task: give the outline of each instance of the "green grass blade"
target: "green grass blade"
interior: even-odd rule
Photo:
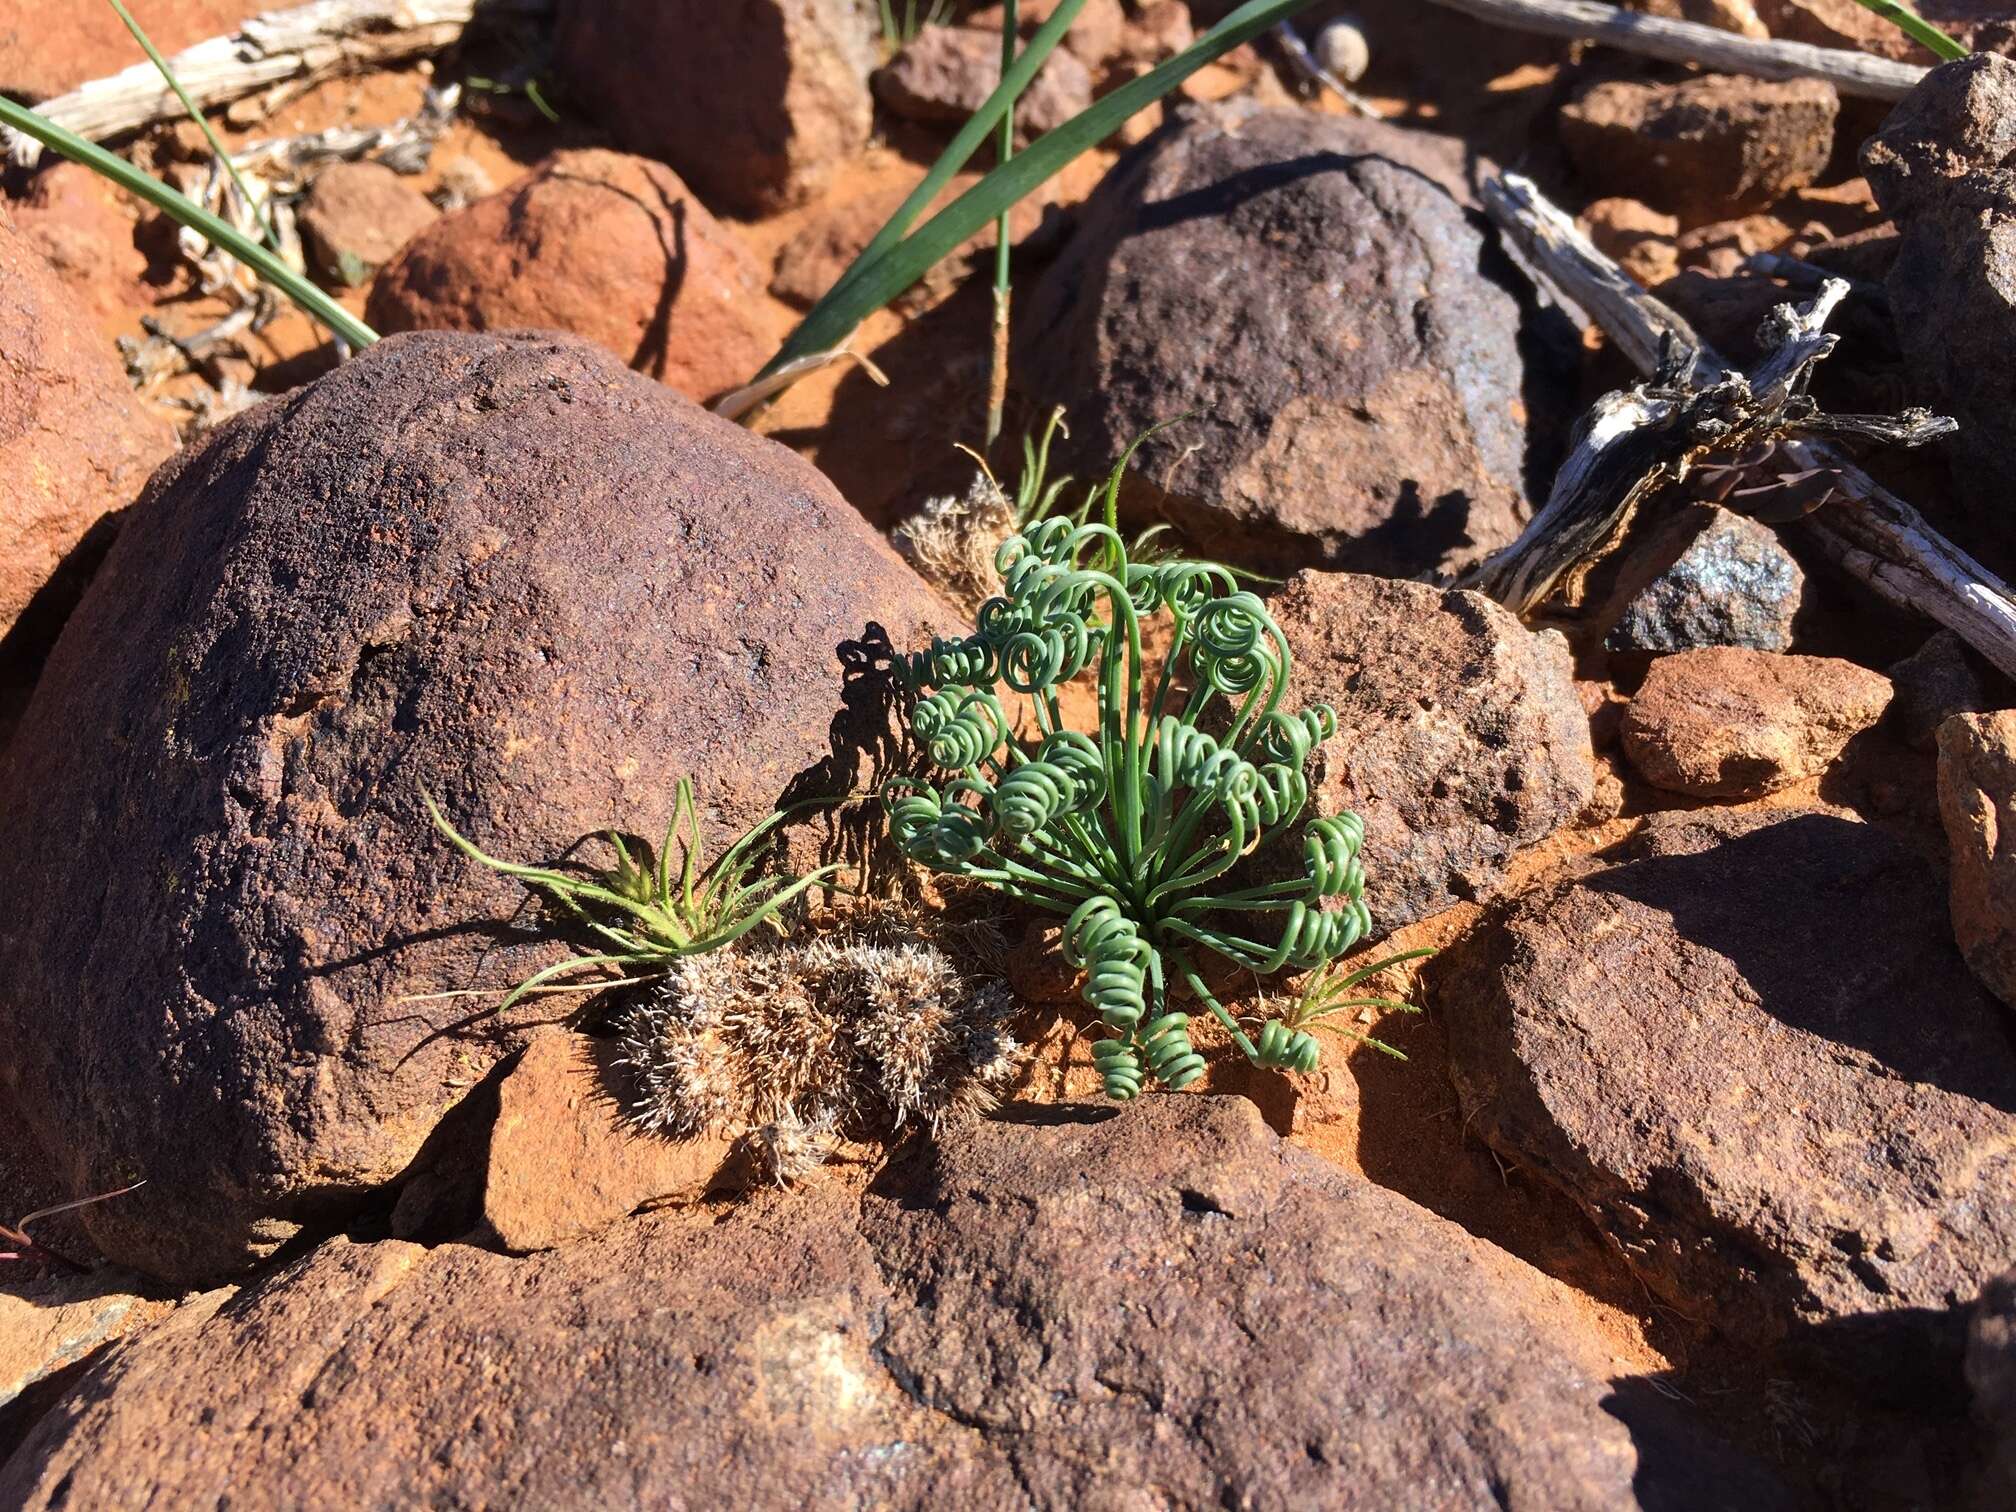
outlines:
[[[848,302],[849,290],[887,253],[895,249],[923,211],[971,158],[1033,79],[1087,0],[1063,0],[1004,74],[1001,83],[957,133],[924,178],[809,313],[756,378],[767,377],[794,359],[836,348],[877,304],[840,323],[832,310]]]
[[[1954,61],[1970,56],[1969,50],[1950,36],[1895,0],[1856,0],[1866,9],[1890,22],[1944,61]]]
[[[325,324],[354,347],[366,346],[379,339],[374,331],[260,244],[170,187],[117,156],[6,97],[0,95],[0,122],[30,137],[64,157],[86,166],[211,241],[283,293],[306,313]]]
[[[1168,94],[1199,69],[1309,4],[1311,0],[1249,0],[1183,52],[1122,87],[1041,138],[1008,163],[998,167],[907,239],[879,250],[873,242],[798,327],[764,371],[809,354],[831,350],[847,340],[863,319],[898,296],[974,233],[1116,129],[1138,111]],[[1005,80],[967,125],[954,145],[971,135],[975,148],[1027,79]],[[1020,76],[1058,20],[1076,12],[1067,0],[1021,54],[1014,72]]]
[[[202,112],[187,93],[166,60],[121,0],[107,0],[110,5],[199,129],[259,224],[267,244],[277,255],[280,251],[278,239],[264,210],[244,180],[230,154],[216,135]]]

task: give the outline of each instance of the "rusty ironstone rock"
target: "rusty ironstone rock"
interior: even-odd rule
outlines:
[[[47,262],[0,208],[0,477],[7,481],[0,493],[0,684],[31,684],[40,659],[81,593],[111,528],[110,518],[131,503],[154,468],[175,449],[174,431],[136,399],[108,339],[101,338]]]
[[[302,237],[320,275],[341,287],[361,284],[397,254],[412,239],[429,228],[439,216],[433,204],[401,175],[379,161],[339,162],[322,170],[314,179],[304,200],[299,222]],[[594,269],[592,265],[574,269],[577,277]]]
[[[1568,1290],[1408,1201],[1283,1144],[1241,1098],[1166,1097],[1127,1110],[1055,1107],[1043,1121],[985,1124],[854,1195],[837,1183],[702,1214],[643,1217],[571,1247],[520,1261],[463,1247],[332,1241],[235,1300],[186,1308],[141,1341],[114,1348],[0,1471],[0,1503],[25,1508],[206,1503],[250,1485],[282,1502],[330,1505],[661,1505],[753,1508],[1245,1506],[1531,1508],[1782,1507],[1789,1503],[1769,1474],[1720,1445],[1682,1407],[1623,1381]]]
[[[874,121],[868,79],[877,59],[875,7],[852,0],[676,0],[561,0],[553,44],[556,69],[573,94],[603,118],[623,146],[668,164],[714,208],[752,217],[800,204],[826,191],[840,165],[867,147]]]
[[[1950,906],[1953,932],[1961,951],[1979,979],[2009,1005],[2016,1008],[2016,854],[2010,850],[2012,825],[2016,825],[2016,709],[1986,714],[1962,714],[1943,723],[1937,731],[1939,807],[1950,850]]]
[[[432,224],[384,268],[373,285],[366,318],[381,331],[553,328],[587,339],[693,399],[705,400],[753,378],[775,346],[761,311],[762,272],[735,232],[714,219],[670,169],[647,159],[599,149],[556,152],[514,184]]]
[[[1558,375],[1548,364],[1521,360],[1526,313],[1466,203],[1462,159],[1452,144],[1384,122],[1234,106],[1191,108],[1121,160],[1084,207],[1080,229],[1018,316],[1018,361],[1023,390],[1068,407],[1077,457],[1100,471],[1153,426],[1189,416],[1141,445],[1128,508],[1174,522],[1200,554],[1280,573],[1316,565],[1405,576],[1462,565],[1514,538],[1524,518],[1525,414],[1557,399]]]
[[[1765,208],[1788,191],[1816,182],[1829,160],[1839,102],[1832,85],[1815,79],[1773,81],[1726,75],[1706,75],[1673,84],[1610,79],[1591,86],[1563,109],[1560,119],[1562,142],[1586,182],[1604,194],[1628,194],[1676,215],[1686,227],[1719,221],[1738,211]]]
[[[1429,969],[1433,1004],[1448,1024],[1452,1075],[1471,1126],[1492,1146],[1577,1199],[1664,1305],[1745,1342],[1789,1338],[1837,1356],[1882,1363],[1895,1382],[1917,1367],[1957,1363],[1960,1310],[2016,1253],[2016,1054],[2001,1006],[1973,981],[1950,940],[1942,886],[1925,862],[1880,831],[1818,810],[1655,815],[1625,861],[1542,882],[1504,904]]]
[[[1989,690],[1988,675],[1965,643],[1951,631],[1941,629],[1929,636],[1917,651],[1887,669],[1895,691],[1886,722],[1904,742],[1917,751],[1934,752],[1940,727],[1954,715],[1982,713],[1992,708],[1997,696]]]
[[[1365,575],[1309,572],[1298,575],[1271,606],[1294,652],[1295,698],[1330,704],[1338,713],[1339,732],[1321,748],[1315,803],[1321,811],[1354,810],[1364,819],[1368,905],[1381,932],[1430,915],[1460,900],[1482,900],[1496,893],[1513,852],[1574,821],[1594,794],[1590,723],[1577,692],[1568,648],[1558,635],[1531,633],[1503,608],[1478,594]]]
[[[1886,288],[1912,387],[1911,399],[1957,419],[1960,431],[1944,448],[1950,458],[1960,520],[1948,528],[2005,570],[2016,557],[2016,528],[2010,527],[2005,479],[2016,463],[2016,367],[2007,359],[2016,339],[2016,60],[1983,54],[1937,68],[1902,102],[1862,153],[1866,175],[1883,209],[1896,223],[1901,238]]]
[[[145,62],[146,58],[110,5],[61,5],[49,6],[10,6],[0,13],[0,90],[36,102]],[[153,0],[142,13],[151,39],[169,56],[209,38],[233,32],[247,18],[274,7],[261,0]]]
[[[1698,506],[1676,511],[1638,555],[1596,618],[1609,626],[1603,643],[1608,651],[1630,653],[1668,653],[1710,646],[1738,646],[1768,652],[1789,651],[1805,585],[1805,573],[1769,527],[1714,506]]]
[[[106,1255],[183,1283],[241,1269],[310,1221],[341,1215],[408,1164],[446,1109],[522,1038],[513,1032],[445,1033],[472,1005],[410,996],[508,983],[556,954],[510,927],[522,889],[464,859],[432,830],[421,801],[429,788],[457,825],[494,855],[546,859],[605,827],[662,837],[677,777],[693,777],[718,844],[789,797],[872,785],[876,635],[907,646],[951,626],[932,594],[810,465],[583,345],[555,338],[428,333],[387,339],[312,385],[231,421],[157,477],[58,646],[0,772],[0,791],[35,795],[0,812],[0,1068],[26,1125],[78,1195],[146,1177],[142,1190],[84,1214]]]
[[[1635,769],[1654,786],[1696,798],[1758,797],[1825,770],[1855,735],[1874,726],[1884,716],[1893,691],[1887,677],[1840,658],[1776,654],[1739,647],[1709,647],[1662,656],[1655,661],[1622,720],[1623,750]]]

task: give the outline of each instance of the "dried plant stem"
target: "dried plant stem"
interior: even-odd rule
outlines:
[[[1798,527],[1817,550],[1897,607],[1923,615],[1952,630],[2009,677],[2016,678],[2016,596],[2002,580],[1933,528],[1915,508],[1885,489],[1844,454],[1824,441],[1784,441],[1780,451],[1796,469],[1824,469],[1833,477],[1837,500],[1807,516]],[[1645,373],[1657,371],[1662,340],[1669,335],[1694,350],[1691,380],[1707,385],[1730,377],[1734,368],[1704,344],[1681,317],[1639,287],[1526,178],[1508,174],[1483,186],[1486,210],[1529,267],[1590,318]]]
[[[1770,79],[1817,78],[1833,83],[1841,94],[1896,101],[1909,92],[1927,71],[1924,67],[1843,49],[1824,48],[1798,42],[1747,38],[1710,26],[1637,13],[1591,0],[1430,0],[1438,5],[1508,28],[1578,40],[1594,41],[1659,59]]]

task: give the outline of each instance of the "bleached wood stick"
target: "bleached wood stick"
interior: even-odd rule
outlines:
[[[266,12],[245,21],[237,33],[200,42],[169,59],[169,65],[200,109],[226,104],[285,80],[313,81],[439,51],[457,41],[477,14],[539,15],[550,11],[553,0],[315,0],[294,8]],[[181,106],[151,63],[143,61],[115,75],[90,82],[36,107],[42,115],[90,141],[102,142],[182,114]],[[31,166],[40,160],[42,145],[10,129],[5,132],[13,160]]]
[[[1898,607],[1924,615],[1957,634],[2006,675],[2016,679],[2016,596],[2003,581],[1932,527],[1916,509],[1881,486],[1837,448],[1819,441],[1786,441],[1780,450],[1799,469],[1824,469],[1833,475],[1838,498],[1806,516],[1797,527],[1827,558]],[[1534,268],[1573,304],[1587,313],[1612,342],[1646,373],[1655,372],[1662,335],[1669,332],[1697,347],[1693,381],[1713,384],[1736,371],[1704,344],[1681,317],[1644,291],[1589,242],[1572,220],[1524,177],[1509,174],[1486,183],[1481,192],[1488,214]]]
[[[1810,77],[1832,82],[1841,94],[1896,101],[1909,92],[1928,71],[1924,66],[1792,41],[1752,39],[1706,25],[1641,14],[1591,0],[1431,0],[1438,5],[1508,28],[1578,40],[1589,40],[1671,62],[1694,63],[1713,69],[1777,80]]]

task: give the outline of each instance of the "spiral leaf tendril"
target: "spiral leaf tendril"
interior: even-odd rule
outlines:
[[[1206,1069],[1171,993],[1181,989],[1211,1012],[1254,1065],[1305,1073],[1319,1064],[1319,1041],[1298,1023],[1268,1021],[1253,1040],[1221,1005],[1197,969],[1203,950],[1258,973],[1325,968],[1370,934],[1361,857],[1363,826],[1354,814],[1303,820],[1310,797],[1306,762],[1338,726],[1329,707],[1283,708],[1293,665],[1289,645],[1264,602],[1219,565],[1185,560],[1134,563],[1114,526],[1053,515],[1026,525],[995,557],[1004,590],[979,608],[972,636],[940,640],[899,663],[914,696],[911,731],[944,782],[897,778],[884,788],[894,842],[921,865],[982,881],[1021,901],[1065,915],[1065,955],[1084,972],[1082,995],[1105,1031],[1092,1051],[1108,1097],[1130,1101],[1151,1081],[1180,1090]],[[1062,691],[1083,676],[1098,696],[1096,729],[1067,728]],[[1143,620],[1160,614],[1171,627],[1157,667],[1143,653]],[[1294,855],[1290,833],[1300,829],[1300,872],[1274,858]]]

